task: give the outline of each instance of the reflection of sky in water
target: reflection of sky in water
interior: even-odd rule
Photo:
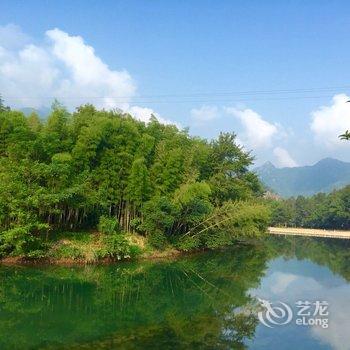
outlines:
[[[306,260],[302,261],[294,259],[288,260],[279,258],[270,262],[266,275],[263,279],[259,289],[250,291],[252,295],[271,301],[281,301],[290,305],[296,315],[297,309],[294,303],[299,300],[307,301],[326,300],[329,304],[329,326],[327,330],[320,327],[299,326],[295,325],[295,316],[289,325],[279,326],[270,329],[260,324],[257,328],[254,340],[248,344],[250,349],[337,349],[341,350],[350,349],[350,285],[342,278],[333,274],[328,268],[319,266]]]

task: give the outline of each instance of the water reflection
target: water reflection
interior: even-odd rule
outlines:
[[[298,348],[305,349],[349,349],[350,337],[348,330],[350,325],[350,308],[349,304],[350,298],[350,286],[348,282],[350,269],[350,250],[349,241],[332,240],[330,239],[272,238],[268,246],[271,256],[266,274],[258,289],[251,291],[253,295],[272,300],[281,300],[294,307],[294,313],[298,312],[294,304],[299,300],[326,300],[329,304],[329,328],[325,329],[318,326],[297,326],[292,323],[279,329],[270,330],[260,324],[257,330],[254,341],[249,344],[250,348],[267,349],[275,348],[292,349]]]
[[[350,340],[346,330],[350,326],[349,285],[350,271],[348,242],[323,240],[275,237],[252,246],[239,247],[230,251],[200,254],[170,262],[148,262],[107,266],[90,266],[77,268],[57,267],[0,267],[0,349],[155,349],[200,349],[287,348],[316,349],[328,348],[347,349],[343,344],[349,344]],[[257,297],[273,300],[281,300],[292,303],[299,299],[324,299],[330,302],[330,326],[327,330],[290,325],[271,330],[259,324],[257,318]]]
[[[0,273],[2,283],[0,289],[0,349],[53,348],[76,348],[89,344],[88,348],[154,348],[155,344],[163,348],[221,348],[242,347],[245,339],[253,336],[257,322],[256,315],[241,311],[241,307],[254,307],[254,299],[246,291],[258,286],[265,268],[266,254],[262,249],[247,248],[234,252],[202,254],[174,262],[131,264],[103,267],[69,268],[1,268]]]

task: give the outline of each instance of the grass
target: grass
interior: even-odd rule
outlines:
[[[103,238],[101,234],[88,232],[62,232],[57,234],[52,242],[49,243],[49,247],[47,255],[50,259],[63,260],[65,259],[80,260],[84,261],[88,263],[96,262],[99,258],[98,253],[103,247]]]
[[[159,258],[164,258],[178,255],[179,251],[169,244],[160,249],[156,249],[151,245],[146,237],[135,234],[116,233],[112,234],[105,234],[97,232],[87,231],[79,232],[53,232],[49,238],[45,241],[36,255],[30,255],[20,256],[14,255],[3,258],[2,262],[13,264],[30,262],[36,260],[57,264],[91,264],[103,262],[110,262],[118,260],[142,258],[148,259]]]

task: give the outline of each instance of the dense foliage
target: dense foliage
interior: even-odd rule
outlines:
[[[186,249],[203,246],[216,246],[228,243],[240,236],[256,234],[263,230],[267,223],[268,217],[265,207],[257,202],[262,190],[258,179],[248,168],[252,162],[252,156],[235,144],[235,134],[223,133],[211,142],[190,136],[186,130],[180,130],[172,125],[162,125],[154,118],[146,124],[118,111],[98,111],[91,105],[82,106],[72,114],[56,102],[47,120],[43,121],[34,113],[28,116],[18,111],[12,111],[7,108],[0,109],[0,246],[3,254],[34,255],[42,249],[44,243],[58,230],[73,231],[98,228],[106,234],[135,233],[147,236],[155,246],[161,247],[170,242]]]
[[[350,229],[350,186],[346,186],[345,188],[334,191],[329,194],[320,193],[311,197],[304,197],[300,196],[284,200],[273,201],[271,204],[272,208],[272,225],[279,226],[290,226],[316,228],[333,229]]]

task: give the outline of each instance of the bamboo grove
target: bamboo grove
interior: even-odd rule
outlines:
[[[248,170],[254,158],[236,144],[235,135],[231,133],[222,133],[213,142],[190,136],[187,130],[179,130],[175,125],[163,125],[154,118],[146,124],[120,111],[98,111],[91,105],[83,105],[71,114],[56,101],[49,116],[43,121],[35,112],[27,116],[21,112],[2,107],[0,111],[0,241],[11,251],[11,246],[35,239],[46,239],[59,230],[96,230],[102,217],[112,220],[120,231],[155,237],[160,240],[170,240],[175,237],[185,237],[184,242],[191,236],[198,240],[205,233],[209,241],[213,239],[213,229],[223,232],[222,216],[233,219],[224,221],[234,227],[234,235],[250,234],[262,230],[266,226],[268,214],[259,199],[262,193],[261,186],[255,174]],[[230,236],[226,229],[221,238]]]

